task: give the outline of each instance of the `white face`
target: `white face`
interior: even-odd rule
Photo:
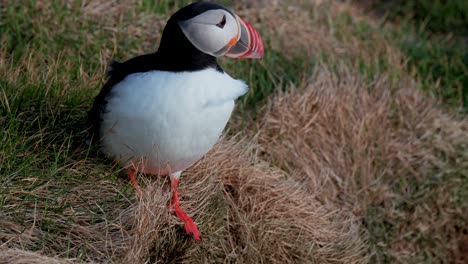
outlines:
[[[221,9],[214,10],[209,10],[185,21],[180,21],[179,25],[187,38],[196,48],[203,52],[217,57],[222,56],[229,50],[229,48],[236,44],[240,37],[240,25],[238,19],[230,13]]]

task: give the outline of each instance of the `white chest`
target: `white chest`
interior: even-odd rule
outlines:
[[[170,72],[154,71],[129,75],[111,90],[101,126],[102,148],[106,154],[128,165],[134,163],[141,170],[146,172],[167,174],[183,170],[202,157],[217,141],[229,119],[234,106],[234,100],[246,92],[247,88],[244,82],[233,79],[228,75],[212,69],[207,69],[202,71],[174,73]]]

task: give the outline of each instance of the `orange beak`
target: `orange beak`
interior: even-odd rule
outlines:
[[[228,46],[230,46],[229,50],[225,54],[225,56],[235,58],[248,58],[259,59],[263,57],[264,53],[263,43],[259,34],[251,25],[239,17],[238,17],[239,26],[240,30],[237,42],[233,38],[233,40],[229,42]]]

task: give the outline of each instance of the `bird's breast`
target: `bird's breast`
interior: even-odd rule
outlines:
[[[229,119],[234,106],[234,100],[248,90],[245,83],[213,69],[207,69],[202,71],[192,72],[173,72],[153,71],[129,75],[121,82],[114,86],[107,99],[107,104],[102,119],[101,127],[102,147],[106,154],[126,164],[138,164],[140,170],[164,174],[176,172],[184,169],[202,157],[217,141]]]

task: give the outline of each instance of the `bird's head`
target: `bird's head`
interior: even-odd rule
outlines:
[[[231,11],[220,5],[208,2],[196,2],[185,7],[176,12],[169,20],[165,30],[161,44],[163,44],[165,36],[167,38],[166,28],[170,27],[174,30],[180,30],[185,37],[195,48],[204,53],[216,57],[225,56],[235,58],[262,58],[264,53],[262,41],[258,32],[249,24]],[[170,45],[179,45],[174,39]],[[184,46],[180,45],[181,49]]]

